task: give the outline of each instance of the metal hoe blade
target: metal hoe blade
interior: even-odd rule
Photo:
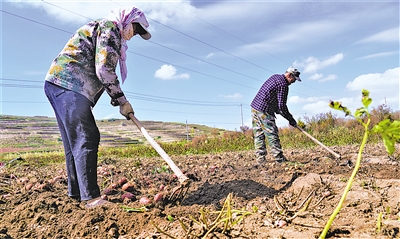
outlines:
[[[168,201],[171,202],[175,203],[180,204],[186,196],[189,189],[190,188],[191,180],[187,178],[186,180],[181,182],[179,186],[175,187],[172,191],[171,195],[169,196]]]
[[[173,189],[172,194],[169,198],[170,203],[171,202],[179,202],[179,203],[183,200],[187,193],[190,185],[191,184],[191,180],[185,175],[183,173],[175,164],[171,159],[155,140],[150,136],[146,130],[142,125],[138,119],[132,113],[130,114],[129,115],[130,119],[132,120],[152,146],[160,155],[167,163],[172,170],[178,178],[180,185]]]

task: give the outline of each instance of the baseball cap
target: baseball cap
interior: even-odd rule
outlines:
[[[291,66],[287,69],[288,70],[285,72],[291,73],[296,79],[296,80],[301,82],[301,80],[299,76],[300,76],[300,72],[295,68]]]

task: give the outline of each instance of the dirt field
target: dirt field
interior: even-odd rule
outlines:
[[[121,195],[125,192],[119,187],[109,192],[108,199],[110,203],[106,206],[90,209],[85,208],[85,203],[76,201],[67,197],[66,175],[64,165],[54,165],[50,167],[33,168],[21,165],[0,169],[0,238],[259,238],[317,238],[337,204],[353,169],[359,146],[331,148],[343,157],[337,161],[319,146],[308,150],[284,150],[291,163],[280,165],[271,162],[264,170],[253,167],[255,160],[252,156],[252,152],[237,152],[209,155],[173,157],[174,161],[193,181],[187,196],[180,205],[156,203],[146,206],[144,212],[130,212],[121,207],[143,208],[138,199],[146,195],[151,200],[158,191],[168,195],[178,182],[161,158],[135,158],[117,161],[111,158],[98,163],[99,185],[104,190],[123,176],[135,185],[131,191],[135,198],[122,200]],[[388,158],[383,145],[367,145],[364,151],[361,168],[342,208],[332,225],[327,238],[400,238],[400,195],[399,158]],[[206,235],[217,215],[217,211],[228,212],[223,207],[225,200],[234,211],[231,218],[236,221],[243,212],[250,212],[239,224],[232,225],[224,232],[222,223],[218,224]],[[381,227],[376,226],[381,212]],[[227,200],[228,195],[233,195],[232,200]],[[309,205],[307,209],[301,212],[305,205]],[[160,191],[162,184],[164,189]]]

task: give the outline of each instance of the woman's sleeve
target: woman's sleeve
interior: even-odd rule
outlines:
[[[96,43],[96,51],[95,64],[96,72],[97,76],[104,86],[106,91],[111,98],[111,104],[115,106],[125,104],[127,100],[123,92],[120,87],[120,83],[117,76],[116,71],[117,64],[120,56],[121,42],[119,35],[118,28],[111,22],[107,22],[103,24],[105,25],[99,27],[98,32]]]

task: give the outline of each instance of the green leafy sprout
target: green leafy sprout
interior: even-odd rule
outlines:
[[[349,115],[354,117],[357,121],[363,125],[364,129],[364,135],[360,147],[358,154],[356,163],[353,171],[347,183],[346,187],[342,196],[337,206],[334,211],[330,217],[323,230],[319,237],[320,239],[324,239],[328,232],[333,221],[339,212],[350,190],[355,177],[360,167],[362,155],[363,150],[367,142],[369,135],[373,133],[377,133],[381,135],[387,152],[391,155],[395,152],[395,143],[400,140],[400,121],[398,120],[391,121],[390,119],[385,119],[375,125],[370,129],[371,117],[369,112],[368,107],[372,102],[372,100],[369,96],[370,91],[363,89],[362,92],[362,102],[363,106],[359,108],[355,111],[354,115],[352,115],[350,110],[339,102],[331,101],[329,104],[330,107],[334,109],[339,110],[345,113],[345,117]]]

